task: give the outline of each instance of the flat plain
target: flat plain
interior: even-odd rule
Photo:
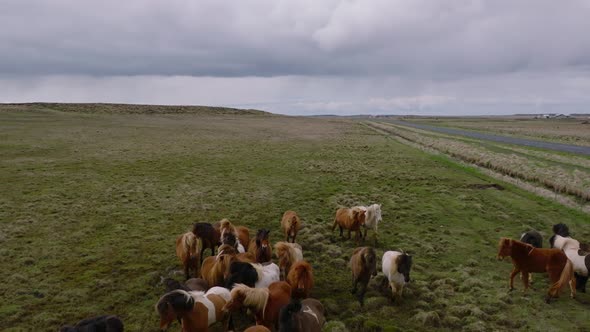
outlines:
[[[517,237],[524,231],[537,228],[547,239],[552,225],[563,221],[581,242],[590,242],[590,216],[494,179],[443,156],[432,155],[403,144],[358,122],[348,120],[288,117],[255,112],[243,113],[205,109],[188,113],[124,112],[125,106],[110,107],[111,111],[76,112],[76,107],[53,105],[16,106],[0,109],[0,265],[0,331],[55,331],[59,326],[104,313],[120,315],[129,331],[158,331],[158,319],[153,306],[165,290],[160,282],[162,277],[182,278],[174,249],[175,238],[198,221],[213,222],[225,218],[254,230],[264,227],[271,229],[271,242],[282,240],[278,223],[284,210],[296,210],[306,225],[299,238],[306,259],[313,265],[316,283],[311,295],[324,303],[327,313],[326,331],[497,330],[590,330],[590,294],[581,294],[573,301],[564,289],[560,298],[548,305],[543,300],[548,285],[545,276],[534,275],[533,289],[524,295],[518,279],[516,292],[508,293],[509,262],[495,260],[500,236]],[[400,304],[392,302],[380,285],[382,273],[370,283],[365,306],[361,308],[350,293],[351,283],[347,263],[355,244],[349,240],[343,240],[329,230],[337,207],[375,203],[382,203],[383,218],[376,247],[379,258],[385,250],[405,249],[414,256],[412,279]],[[374,244],[371,232],[366,245]]]

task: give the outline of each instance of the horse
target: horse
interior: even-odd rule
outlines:
[[[311,266],[307,261],[301,260],[302,261],[295,262],[292,266],[287,277],[287,281],[290,285],[292,289],[292,297],[297,298],[305,298],[309,297],[309,294],[314,285],[313,270]]]
[[[280,273],[280,279],[285,280],[293,263],[303,260],[302,248],[299,244],[280,241],[275,244],[275,254],[277,258],[279,263]]]
[[[198,276],[199,272],[199,268],[201,264],[200,258],[199,247],[199,241],[195,235],[191,232],[187,232],[179,236],[176,241],[176,255],[180,260],[183,265],[186,280],[190,279],[189,278],[189,270],[192,269],[194,270],[194,275]]]
[[[210,287],[217,286],[223,286],[226,275],[230,265],[236,259],[234,255],[224,254],[222,252],[215,256],[211,256],[206,258],[203,262],[201,269],[201,276],[207,283]]]
[[[181,290],[177,290],[167,293],[160,298],[155,307],[157,312],[160,317],[160,330],[166,330],[172,322],[177,319],[181,324],[183,332],[203,331],[207,332],[210,326],[217,322],[222,322],[226,332],[229,326],[229,317],[222,309],[230,299],[230,291],[221,287],[213,287],[206,292],[196,291],[188,292]]]
[[[245,253],[240,253],[236,250],[235,246],[227,244],[222,244],[218,249],[218,255],[221,253],[231,255],[235,257],[237,261],[246,262],[255,262],[255,258],[253,254],[247,252]]]
[[[221,244],[224,245],[224,244],[229,245],[235,248],[238,253],[244,253],[245,251],[244,247],[239,241],[234,233],[226,232],[221,234]]]
[[[291,286],[287,283],[283,281],[278,281],[269,285],[269,288],[252,288],[242,284],[236,284],[231,291],[231,299],[223,308],[224,311],[232,312],[244,307],[248,308],[255,316],[256,324],[264,326],[272,330],[278,323],[279,310],[290,302],[291,292]]]
[[[341,208],[336,211],[336,215],[333,224],[332,229],[332,233],[335,229],[337,225],[340,230],[340,236],[343,237],[343,229],[348,229],[348,239],[352,238],[351,237],[351,231],[355,231],[357,244],[359,243],[361,238],[360,234],[362,225],[365,223],[365,217],[366,211],[357,207],[352,208]]]
[[[558,297],[560,289],[569,282],[571,293],[571,297],[575,298],[575,280],[573,277],[573,267],[572,263],[562,251],[558,249],[551,249],[535,248],[534,246],[516,240],[502,237],[500,240],[497,256],[499,260],[510,256],[514,267],[510,275],[509,287],[510,291],[514,290],[513,283],[513,279],[518,273],[522,271],[523,277],[524,289],[525,293],[529,286],[528,273],[538,273],[548,272],[551,283],[545,300],[548,304],[553,297]]]
[[[240,226],[235,226],[227,219],[222,219],[219,223],[219,230],[220,234],[221,242],[224,243],[224,235],[230,234],[233,235],[234,239],[235,246],[239,253],[243,253],[247,250],[245,250],[249,243],[249,231],[246,227]]]
[[[352,275],[352,286],[351,293],[353,294],[357,293],[357,284],[361,282],[361,291],[356,295],[361,306],[364,306],[364,296],[366,292],[367,286],[370,280],[371,276],[377,276],[376,261],[377,260],[375,250],[371,247],[359,247],[354,250],[350,260],[349,266],[351,267]]]
[[[543,237],[540,233],[534,230],[532,230],[521,234],[520,241],[526,243],[530,244],[536,248],[542,248]]]
[[[174,279],[170,278],[165,278],[161,277],[161,283],[163,283],[167,292],[169,292],[173,290],[180,289],[187,291],[188,291],[192,290],[184,284]]]
[[[576,289],[584,293],[586,292],[586,285],[589,277],[590,265],[590,253],[585,252],[580,249],[580,242],[570,237],[563,237],[555,233],[550,239],[551,247],[563,250],[566,255],[573,265],[576,279]]]
[[[365,215],[365,223],[362,225],[364,229],[363,240],[365,240],[369,229],[373,230],[375,238],[375,243],[377,242],[378,224],[382,221],[381,210],[381,204],[373,204],[366,207],[357,207],[365,210],[366,214]]]
[[[285,241],[290,243],[289,239],[292,238],[292,242],[295,243],[295,239],[298,233],[302,226],[300,219],[296,212],[289,210],[283,214],[281,221],[281,226],[285,235]]]
[[[99,316],[85,319],[80,321],[74,326],[64,326],[60,328],[60,332],[74,332],[97,331],[120,332],[124,332],[124,327],[123,323],[119,317],[112,315],[102,315],[104,316]]]
[[[290,303],[281,309],[279,319],[279,332],[321,332],[322,328],[325,323],[325,313],[324,308],[320,301],[310,298],[302,300],[296,299],[292,299]]]
[[[215,256],[215,247],[220,246],[220,234],[218,230],[213,227],[210,223],[200,222],[194,224],[192,231],[196,237],[200,239],[202,246],[200,254],[200,261],[203,262],[203,254],[206,249],[211,249],[211,256]]]
[[[272,283],[279,280],[279,267],[273,263],[263,265],[256,263],[241,262],[237,261],[231,264],[228,275],[226,279],[225,287],[229,289],[235,284],[244,284],[249,287],[262,288],[267,288]]]
[[[248,252],[254,255],[256,263],[263,263],[271,261],[272,257],[272,250],[270,245],[269,236],[270,230],[263,229],[259,229],[257,233],[256,238],[251,241],[248,248]]]
[[[401,299],[405,284],[410,282],[410,272],[412,264],[412,256],[403,251],[386,251],[382,258],[382,271],[387,278],[392,291],[392,299],[396,298]]]

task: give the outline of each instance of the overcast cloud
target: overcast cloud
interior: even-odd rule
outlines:
[[[208,1],[168,0],[85,1],[79,0],[1,0],[0,5],[0,102],[58,101],[69,102],[109,102],[218,105],[261,109],[286,114],[505,114],[529,112],[590,112],[590,0],[469,1],[465,0],[428,1],[364,0],[283,1],[275,0]]]

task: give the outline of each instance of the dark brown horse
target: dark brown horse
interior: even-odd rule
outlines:
[[[216,229],[209,223],[200,222],[194,224],[192,232],[201,242],[200,261],[203,262],[203,254],[206,249],[211,249],[211,256],[215,256],[215,247],[220,246],[220,232]]]
[[[314,285],[313,270],[310,264],[303,260],[296,262],[292,265],[287,277],[287,281],[290,285],[292,289],[292,297],[301,299],[309,297],[309,294]]]
[[[80,321],[74,326],[65,326],[61,327],[60,332],[76,332],[97,331],[124,332],[124,327],[123,323],[119,317],[111,315],[104,315],[90,318]]]
[[[511,291],[514,289],[513,282],[514,278],[518,273],[522,272],[524,287],[525,292],[529,286],[529,273],[548,273],[551,284],[545,302],[549,303],[551,298],[558,297],[560,289],[568,283],[569,283],[571,291],[571,297],[574,298],[576,293],[575,284],[575,279],[573,273],[573,265],[562,251],[558,249],[550,249],[536,248],[533,246],[513,239],[505,238],[501,238],[499,242],[498,258],[511,257],[512,261],[514,267],[510,275],[509,287]]]
[[[354,250],[350,260],[350,265],[352,272],[352,287],[351,293],[353,294],[357,293],[357,284],[361,283],[361,289],[357,296],[359,302],[363,307],[364,301],[364,296],[371,277],[377,275],[376,262],[376,253],[372,247],[359,247]]]
[[[248,252],[254,255],[257,263],[265,263],[271,261],[272,257],[272,251],[269,239],[270,230],[263,229],[259,229],[257,233],[256,238],[250,242],[250,244],[248,248]]]
[[[279,325],[279,332],[321,332],[325,321],[325,313],[323,305],[316,299],[309,298],[304,300],[294,299],[286,306],[281,309]]]

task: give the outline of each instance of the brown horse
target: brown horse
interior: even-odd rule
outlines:
[[[228,234],[232,234],[237,240],[235,243],[236,249],[241,253],[245,252],[248,247],[249,243],[249,232],[248,228],[241,226],[235,226],[227,219],[222,219],[218,224],[219,228],[220,236],[222,243],[226,243],[222,240],[224,239],[224,235]]]
[[[280,269],[280,276],[281,280],[285,280],[288,274],[293,263],[298,261],[303,260],[302,249],[300,245],[295,243],[291,243],[280,241],[275,244],[275,254],[278,259],[278,265]]]
[[[271,332],[271,330],[264,326],[260,325],[254,325],[256,326],[252,326],[244,330],[244,332]]]
[[[255,239],[251,241],[248,248],[248,252],[254,255],[257,263],[265,263],[271,261],[272,257],[272,250],[270,245],[269,236],[270,230],[263,229],[259,229]]]
[[[360,305],[363,306],[364,302],[364,296],[371,276],[377,276],[376,261],[376,253],[372,247],[359,247],[354,250],[350,260],[350,265],[352,272],[352,287],[351,293],[353,294],[357,293],[357,284],[361,282],[361,290],[357,295]]]
[[[203,254],[206,249],[211,249],[211,256],[215,256],[215,247],[220,246],[220,234],[218,230],[213,227],[210,223],[200,222],[194,224],[192,232],[201,242],[200,261],[203,262]]]
[[[281,309],[279,325],[279,332],[321,332],[322,328],[325,323],[325,311],[323,306],[320,301],[310,298],[304,300],[294,299],[286,306]]]
[[[550,249],[536,248],[533,246],[513,239],[505,238],[501,238],[499,242],[498,258],[511,257],[514,268],[511,272],[509,286],[511,291],[514,289],[513,284],[514,277],[521,272],[525,292],[529,286],[529,273],[540,273],[547,272],[551,283],[546,300],[548,304],[551,298],[558,297],[560,289],[569,282],[571,293],[571,297],[575,298],[575,279],[573,273],[573,265],[562,251],[558,249]]]
[[[180,260],[183,265],[186,280],[190,279],[189,278],[189,270],[193,269],[195,277],[199,275],[199,268],[201,264],[200,258],[198,241],[196,236],[192,232],[188,232],[179,236],[176,241],[176,255]]]
[[[336,211],[336,215],[333,223],[332,232],[333,232],[337,225],[340,230],[340,236],[343,237],[343,229],[347,229],[348,233],[348,239],[352,238],[351,237],[351,232],[354,231],[356,232],[356,240],[359,245],[361,238],[361,228],[365,222],[366,211],[358,207],[353,208],[341,208]]]
[[[176,290],[168,293],[161,297],[156,306],[156,311],[160,317],[160,329],[163,330],[168,328],[171,323],[178,319],[181,323],[183,332],[190,332],[199,331],[208,332],[210,326],[217,322],[223,323],[225,332],[228,330],[229,322],[229,315],[222,311],[223,306],[230,300],[230,293],[227,289],[220,287],[214,287],[206,292],[187,292],[183,290]]]
[[[313,270],[310,264],[303,260],[297,262],[293,264],[287,277],[287,281],[290,285],[292,289],[292,297],[301,299],[309,297],[309,294],[314,284]]]
[[[234,246],[226,244],[222,244],[218,249],[218,255],[220,254],[224,254],[231,255],[235,257],[237,261],[244,262],[255,263],[255,259],[254,255],[248,252],[244,253],[238,253]]]
[[[279,312],[281,308],[290,302],[291,292],[291,288],[289,284],[282,281],[271,283],[268,288],[251,288],[242,284],[236,284],[231,291],[231,300],[224,306],[223,310],[232,312],[244,307],[248,308],[255,316],[256,320],[256,324],[264,326],[271,330],[278,325]]]
[[[224,254],[222,252],[215,256],[211,256],[206,258],[203,262],[201,269],[201,276],[207,283],[210,287],[217,286],[223,286],[230,266],[232,262],[236,259],[234,255]]]
[[[301,229],[302,225],[299,217],[295,211],[287,210],[283,215],[281,222],[281,226],[285,235],[285,241],[288,242],[291,237],[294,244],[295,243],[295,239],[299,230]]]
[[[191,278],[185,282],[185,286],[191,290],[192,291],[207,291],[209,288],[207,281],[201,278]]]

